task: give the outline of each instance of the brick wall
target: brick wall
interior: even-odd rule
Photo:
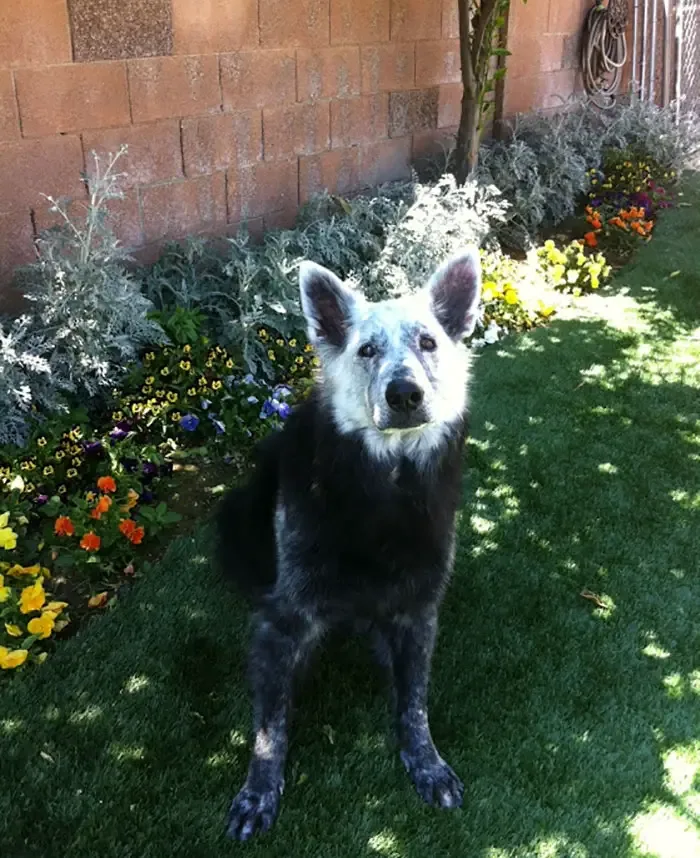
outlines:
[[[299,204],[324,187],[340,194],[408,175],[412,160],[438,150],[459,121],[461,94],[456,0],[0,0],[0,285],[15,265],[32,258],[34,235],[54,219],[40,193],[86,197],[79,173],[91,167],[90,151],[106,152],[128,143],[126,198],[114,207],[113,226],[125,245],[153,255],[164,241],[192,234],[227,234],[245,220],[253,232],[290,223]],[[575,0],[514,0],[509,29],[514,54],[504,100],[505,112],[550,105],[552,90],[570,91],[574,75],[571,35],[577,30],[586,2]]]
[[[501,110],[503,116],[511,116],[515,113],[562,108],[564,99],[581,90],[579,54],[580,36],[586,12],[591,8],[592,0],[529,0],[526,4],[518,0],[512,0],[508,25],[508,48],[512,54],[507,61],[508,72],[505,80]]]
[[[456,0],[219,0],[2,0],[0,7],[0,277],[33,255],[33,235],[53,221],[41,193],[86,197],[79,174],[91,165],[91,149],[103,153],[128,143],[126,199],[115,208],[114,227],[126,246],[155,250],[165,240],[193,234],[226,234],[246,220],[254,232],[290,222],[299,204],[324,187],[341,193],[408,175],[411,160],[434,149],[458,119],[460,96]]]

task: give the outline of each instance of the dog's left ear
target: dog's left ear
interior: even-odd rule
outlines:
[[[314,344],[326,344],[339,349],[344,346],[351,323],[353,311],[360,297],[334,274],[323,266],[309,261],[305,261],[300,264],[299,277],[300,293],[302,308],[308,323],[309,337]]]
[[[449,258],[434,274],[426,287],[430,297],[433,313],[449,336],[456,341],[472,333],[476,324],[478,307],[481,295],[481,267],[478,249],[471,247]]]

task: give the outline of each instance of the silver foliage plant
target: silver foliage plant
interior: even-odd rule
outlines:
[[[107,224],[108,201],[123,198],[115,165],[125,151],[125,146],[103,164],[95,154],[93,176],[86,180],[90,197],[84,202],[48,199],[61,224],[44,232],[37,240],[37,261],[18,271],[18,282],[31,311],[2,327],[0,337],[0,408],[4,416],[0,424],[0,443],[23,444],[29,431],[32,416],[65,409],[66,396],[93,397],[117,383],[127,363],[137,357],[141,347],[166,340],[162,329],[147,316],[153,307],[126,266],[127,257]]]
[[[0,320],[0,411],[2,415],[0,422],[0,445],[11,444],[20,446],[25,443],[29,429],[29,419],[33,408],[40,407],[50,411],[60,410],[64,407],[61,397],[61,385],[56,383],[50,360],[50,345],[42,336],[32,331],[32,320],[30,316],[24,315],[14,320]]]

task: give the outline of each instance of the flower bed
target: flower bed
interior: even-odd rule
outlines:
[[[243,236],[229,242],[229,256],[216,256],[201,242],[169,248],[162,259],[139,280],[121,268],[112,238],[90,226],[99,241],[93,250],[47,235],[38,269],[42,307],[50,299],[52,282],[60,289],[66,318],[54,307],[54,323],[72,325],[71,335],[54,344],[36,317],[3,329],[0,404],[5,403],[10,437],[24,443],[0,446],[0,668],[8,672],[45,659],[54,642],[88,615],[109,607],[123,586],[143,572],[183,514],[171,508],[170,493],[183,462],[210,462],[234,476],[246,468],[251,446],[266,433],[282,425],[294,403],[306,395],[318,362],[308,341],[297,300],[297,268],[302,258],[313,258],[355,282],[372,299],[398,295],[418,287],[446,254],[471,241],[482,244],[483,298],[472,348],[493,344],[509,333],[548,323],[560,300],[600,289],[640,243],[651,239],[658,212],[674,202],[675,170],[637,150],[602,149],[577,202],[579,215],[566,235],[551,237],[521,260],[506,256],[494,238],[508,218],[508,206],[494,188],[475,181],[458,188],[449,175],[430,185],[393,186],[378,196],[350,201],[326,195],[302,212],[299,228],[269,235],[262,246],[251,247]],[[109,324],[99,327],[101,353],[89,339],[90,326],[79,330],[79,320],[112,319],[115,307],[84,309],[96,276],[108,304],[103,268],[116,277],[123,313],[115,327],[119,342],[112,343]],[[111,162],[101,204],[118,195]],[[135,316],[128,297],[136,289],[141,316]]]

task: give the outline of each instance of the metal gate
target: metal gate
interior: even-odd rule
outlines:
[[[630,84],[632,89],[640,98],[665,106],[675,102],[678,114],[700,103],[700,0],[630,0],[632,11],[629,36],[632,43],[630,62]]]

